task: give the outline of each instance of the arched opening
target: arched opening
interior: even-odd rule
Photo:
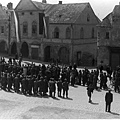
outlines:
[[[17,46],[15,42],[14,41],[11,47],[11,54],[14,55],[17,53]]]
[[[23,57],[27,58],[29,55],[29,48],[27,43],[25,42],[24,41],[21,47],[21,52]]]
[[[60,63],[67,64],[69,64],[69,50],[65,47],[61,47],[58,53]]]
[[[7,45],[5,41],[1,41],[3,42],[0,42],[0,53],[7,53]]]
[[[44,52],[44,61],[46,62],[50,62],[51,57],[50,56],[50,51],[51,47],[50,46],[46,46],[48,47],[45,47]]]

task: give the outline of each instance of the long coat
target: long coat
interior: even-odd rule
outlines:
[[[105,96],[105,99],[106,103],[110,103],[113,102],[113,94],[109,92],[107,92]]]

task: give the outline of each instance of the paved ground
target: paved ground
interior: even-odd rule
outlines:
[[[114,101],[112,104],[112,110],[111,108],[112,113],[106,113],[105,110],[105,104],[104,100],[105,92],[107,91],[94,91],[92,98],[93,102],[92,104],[88,103],[88,98],[86,92],[86,87],[81,86],[77,86],[75,87],[70,87],[69,95],[69,99],[65,99],[57,97],[54,99],[50,97],[47,96],[43,98],[39,97],[29,96],[25,96],[21,94],[6,92],[2,90],[0,90],[0,119],[120,119],[120,94],[116,93],[113,92],[114,97]]]
[[[104,99],[105,91],[100,92],[96,91],[94,91],[92,98],[93,102],[92,104],[88,103],[88,99],[86,93],[86,87],[78,86],[74,87],[70,87],[69,95],[69,99],[66,99],[60,98],[56,96],[56,99],[50,98],[52,97],[47,97],[47,96],[43,98],[39,97],[29,96],[20,95],[22,94],[12,93],[6,92],[2,90],[0,92],[0,119],[79,119],[87,119],[120,119],[120,94],[116,93],[113,92],[114,96],[114,101],[112,104],[112,113],[106,113],[105,110],[105,106]]]

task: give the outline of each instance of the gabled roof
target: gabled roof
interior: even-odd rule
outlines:
[[[49,4],[38,2],[33,1],[34,5],[35,3],[40,9],[41,7],[42,6],[45,11],[45,13],[48,17],[49,16],[50,23],[74,23],[75,21],[80,15],[85,8],[89,3],[75,3],[71,4],[73,3],[69,4]]]
[[[116,5],[113,10],[113,12],[112,12],[114,16],[120,16],[120,5]]]
[[[8,19],[8,12],[6,8],[7,7],[1,6],[0,7],[0,20],[3,20]]]
[[[30,0],[20,0],[20,1],[16,7],[15,10],[20,11],[26,11],[33,10],[31,11],[37,10],[41,10],[35,5],[37,4],[35,4]],[[41,8],[42,10],[44,9],[42,8]]]
[[[45,15],[48,16],[49,16],[49,22],[52,23],[74,23],[78,18],[84,10],[89,4],[88,2],[86,3],[79,3],[63,4],[50,4],[39,2],[28,0],[21,0],[15,9],[16,10],[30,10],[28,9],[32,10],[36,9],[44,11]]]
[[[111,26],[112,24],[112,13],[109,14],[105,17],[101,23],[101,25],[106,26]]]

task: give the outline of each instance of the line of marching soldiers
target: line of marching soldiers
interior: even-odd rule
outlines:
[[[51,97],[56,97],[56,91],[59,97],[61,97],[62,96],[68,98],[69,83],[67,78],[62,76],[60,79],[60,74],[61,68],[58,66],[52,65],[48,65],[47,67],[44,65],[40,66],[42,65],[37,66],[34,64],[29,65],[24,65],[20,66],[17,62],[17,61],[14,60],[14,63],[12,62],[9,63],[9,60],[8,63],[4,60],[1,61],[0,66],[1,75],[0,76],[1,88],[4,90],[9,91],[13,90],[18,93],[21,93],[25,95],[39,95],[43,96],[47,95],[48,91]]]
[[[63,98],[66,95],[67,98],[68,96],[69,85],[66,79],[65,79],[63,83],[61,80],[55,81],[54,78],[50,78],[50,79],[48,82],[46,77],[42,77],[38,78],[39,77],[28,75],[30,76],[26,76],[18,74],[17,75],[10,73],[6,73],[2,72],[1,77],[1,82],[3,91],[4,90],[10,91],[13,90],[18,93],[21,92],[25,95],[34,95],[32,94],[37,95],[45,96],[47,94],[48,90],[49,87],[49,94],[51,97],[55,97],[56,92],[56,88],[58,92],[58,96],[61,97],[62,89],[63,91]],[[56,86],[57,84],[57,88]]]
[[[71,64],[69,67],[65,66],[61,66],[53,64],[50,64],[46,66],[44,64],[37,66],[33,63],[32,64],[24,65],[21,66],[17,60],[13,59],[14,60],[10,59],[8,60],[10,61],[6,62],[5,59],[2,59],[0,64],[1,78],[2,89],[7,90],[9,91],[13,89],[16,92],[22,92],[22,94],[26,94],[33,95],[31,94],[44,96],[45,95],[49,92],[49,95],[55,97],[57,91],[58,95],[59,96],[68,97],[69,85],[73,86],[76,84],[82,85],[85,86],[89,86],[90,83],[93,83],[94,88],[97,89],[97,85],[99,73],[99,69],[90,71],[86,68],[83,69],[85,70],[79,70],[79,72],[75,63],[73,66]],[[102,83],[101,86],[102,88]]]

